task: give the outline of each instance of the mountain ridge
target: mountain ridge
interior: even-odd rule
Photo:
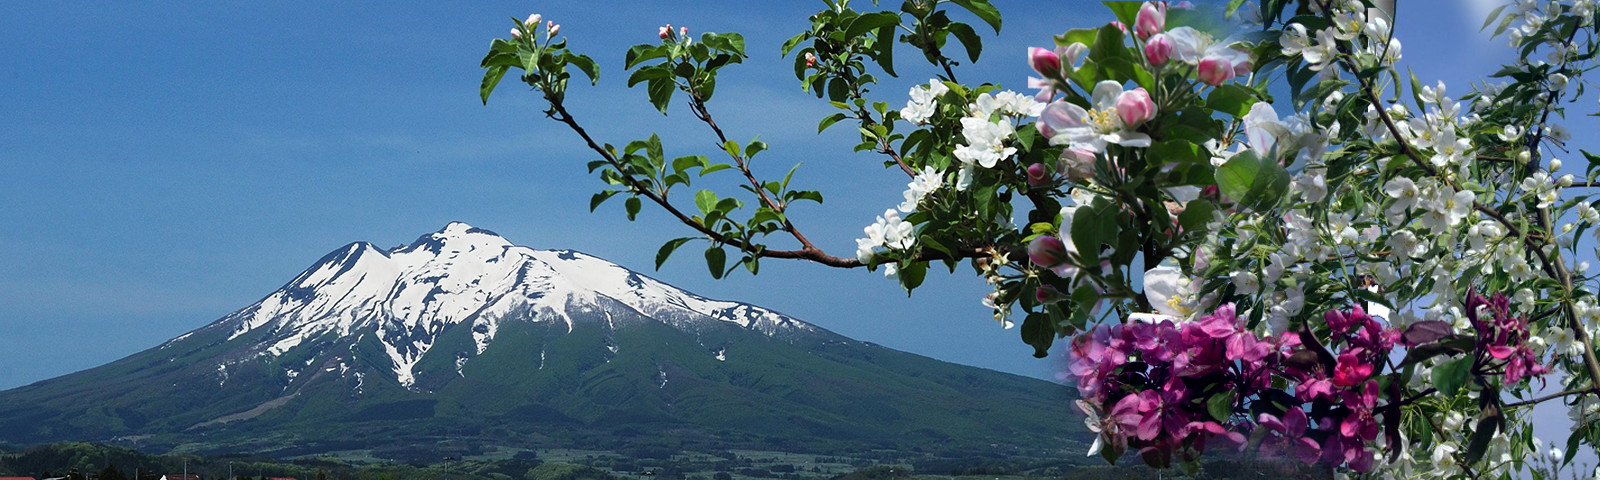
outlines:
[[[582,252],[518,247],[489,230],[455,222],[412,243],[385,250],[366,242],[352,242],[324,256],[282,287],[244,308],[146,351],[92,369],[0,392],[0,441],[106,440],[198,451],[246,448],[283,455],[378,447],[399,443],[466,442],[476,445],[604,445],[621,441],[638,442],[637,431],[655,432],[647,441],[708,446],[742,445],[853,449],[866,445],[991,446],[1018,443],[1051,448],[1081,439],[1081,431],[1054,422],[1069,416],[1070,389],[1049,382],[940,361],[857,341],[775,311],[742,302],[708,299]]]

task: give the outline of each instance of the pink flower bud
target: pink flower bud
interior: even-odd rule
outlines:
[[[1061,58],[1054,52],[1047,49],[1035,47],[1029,47],[1029,58],[1030,66],[1038,73],[1047,78],[1055,78],[1060,76],[1061,62]]]
[[[682,36],[686,37],[687,35],[687,27],[680,27],[679,31],[679,35]]]
[[[1026,170],[1027,174],[1027,181],[1030,186],[1037,187],[1047,184],[1050,179],[1050,175],[1044,164],[1036,163],[1028,166]]]
[[[1119,97],[1116,106],[1118,114],[1126,127],[1135,127],[1153,118],[1155,114],[1155,105],[1146,90],[1142,88],[1137,88],[1125,92]]]
[[[671,28],[670,24],[665,26],[659,27],[659,31],[658,35],[660,39],[664,40],[668,38],[671,34]]]
[[[1137,16],[1135,24],[1135,33],[1141,40],[1164,31],[1165,18],[1166,14],[1166,6],[1165,2],[1146,2],[1141,8]]]
[[[1207,84],[1213,86],[1218,86],[1235,76],[1234,67],[1230,61],[1226,59],[1218,57],[1206,57],[1199,62],[1198,69],[1199,80]]]
[[[536,28],[541,22],[542,16],[536,13],[529,16],[524,22],[524,26],[530,29]]]
[[[1114,26],[1126,34],[1127,30],[1126,25],[1119,21],[1113,21],[1109,24]]]
[[[510,31],[511,36],[515,39],[521,40],[522,36],[522,33],[520,29],[516,28],[512,28]]]
[[[561,25],[550,22],[547,26],[547,37],[552,37],[558,34],[561,28]]]
[[[1045,285],[1036,288],[1036,300],[1042,304],[1050,304],[1057,303],[1068,298],[1065,294],[1061,292],[1052,286]]]
[[[818,60],[816,56],[810,52],[806,52],[805,55],[806,67],[809,68],[815,67]]]
[[[1048,268],[1056,267],[1064,263],[1067,257],[1065,244],[1058,238],[1051,236],[1039,236],[1030,242],[1027,250],[1030,261],[1037,265]]]
[[[1163,33],[1158,33],[1149,38],[1144,47],[1143,51],[1149,64],[1155,66],[1161,66],[1168,62],[1170,56],[1173,49],[1172,41]]]

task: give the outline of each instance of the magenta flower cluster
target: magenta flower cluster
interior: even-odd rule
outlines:
[[[1098,327],[1076,339],[1070,347],[1069,370],[1076,379],[1082,399],[1103,415],[1098,424],[1102,442],[1117,455],[1132,448],[1154,466],[1165,467],[1174,457],[1197,458],[1209,445],[1243,450],[1255,436],[1261,453],[1369,471],[1375,458],[1368,448],[1378,437],[1378,384],[1375,371],[1401,337],[1399,330],[1387,328],[1356,307],[1349,311],[1331,311],[1326,316],[1332,340],[1327,347],[1295,332],[1261,338],[1245,327],[1230,303],[1196,322],[1136,323]]]
[[[1510,314],[1509,299],[1502,293],[1496,293],[1487,298],[1469,290],[1467,301],[1467,315],[1478,334],[1477,345],[1478,359],[1476,367],[1487,369],[1500,368],[1506,382],[1514,383],[1523,379],[1548,374],[1550,369],[1539,362],[1538,358],[1527,344],[1530,334],[1527,320],[1522,317],[1514,317]]]

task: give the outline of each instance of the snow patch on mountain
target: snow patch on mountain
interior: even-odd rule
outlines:
[[[463,322],[471,329],[475,357],[490,349],[503,321],[511,317],[563,323],[571,333],[574,320],[568,311],[602,311],[608,328],[615,328],[606,298],[645,316],[684,329],[706,321],[728,322],[772,336],[793,332],[816,331],[815,327],[770,310],[741,303],[707,299],[663,283],[604,260],[571,250],[538,250],[514,245],[493,232],[457,222],[404,246],[384,250],[364,242],[353,243],[331,253],[276,292],[219,322],[230,329],[228,339],[246,338],[255,342],[259,355],[279,356],[308,343],[353,337],[352,355],[369,332],[375,334],[399,384],[410,388],[416,381],[416,366],[444,331]],[[455,366],[459,375],[470,357],[460,351]]]

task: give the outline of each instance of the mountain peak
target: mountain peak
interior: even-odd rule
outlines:
[[[415,242],[390,253],[411,252],[426,250],[438,255],[450,252],[457,253],[476,250],[495,251],[514,245],[493,231],[474,227],[464,222],[455,221],[449,223],[439,231],[421,236]]]
[[[485,352],[496,339],[502,320],[551,322],[571,333],[576,318],[593,316],[573,312],[594,312],[609,324],[611,314],[643,315],[682,329],[704,322],[729,323],[771,336],[786,332],[815,331],[815,327],[770,310],[739,303],[706,299],[642,275],[602,259],[572,251],[536,250],[515,245],[494,232],[454,221],[437,232],[424,235],[411,244],[384,251],[362,241],[335,250],[277,292],[221,321],[231,333],[228,339],[251,338],[259,355],[276,357],[324,338],[356,338],[370,334],[378,340],[400,384],[409,388],[415,382],[415,367],[445,332],[459,325],[470,331],[471,347],[456,353],[460,365]]]

